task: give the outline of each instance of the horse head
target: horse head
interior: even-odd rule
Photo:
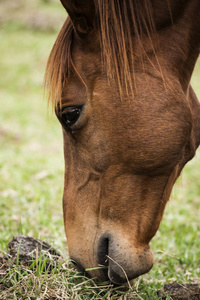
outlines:
[[[138,1],[76,0],[61,0],[69,16],[60,32],[49,59],[46,76],[46,82],[50,89],[50,94],[54,99],[57,116],[63,128],[65,167],[65,179],[63,199],[64,222],[70,256],[80,269],[88,271],[88,276],[95,277],[100,281],[110,280],[118,285],[149,271],[152,267],[154,259],[149,244],[159,227],[165,207],[175,182],[185,164],[193,157],[200,142],[200,105],[190,85],[190,78],[199,53],[200,37],[200,4],[198,0],[167,1],[149,0]],[[198,17],[193,17],[198,12]]]

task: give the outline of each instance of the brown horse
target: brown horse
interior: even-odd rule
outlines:
[[[158,229],[166,203],[169,198],[173,185],[185,164],[193,157],[200,142],[200,105],[190,85],[191,76],[199,54],[200,40],[200,0],[61,0],[69,15],[60,32],[50,55],[47,67],[45,82],[48,87],[50,100],[55,104],[57,116],[63,128],[65,164],[65,180],[63,200],[64,220],[70,256],[81,270],[92,269],[87,274],[101,282],[108,279],[113,283],[120,284],[125,282],[149,271],[153,265],[153,254],[149,247],[149,243]]]

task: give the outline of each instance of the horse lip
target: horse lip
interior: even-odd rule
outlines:
[[[87,273],[84,268],[79,261],[80,260],[75,259],[77,258],[71,257],[70,258],[71,260],[74,265],[78,271],[79,272],[83,274],[84,275],[88,276],[89,275],[85,273]]]
[[[108,278],[107,270],[108,268],[103,265],[96,268],[91,268],[85,269],[81,264],[78,259],[75,258],[71,256],[71,260],[78,272],[79,272],[84,276],[90,278],[92,278],[98,281],[99,282],[109,281],[109,276]]]
[[[123,270],[119,268],[118,271],[119,272],[115,272],[114,268],[109,267],[108,274],[108,276],[111,282],[117,285],[121,285],[125,283],[128,283],[129,281],[129,280],[126,274]]]

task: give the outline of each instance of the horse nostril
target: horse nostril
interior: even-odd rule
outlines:
[[[105,266],[107,267],[109,263],[108,258],[109,244],[109,236],[105,235],[100,238],[98,246],[98,254],[97,252],[98,258],[98,264],[101,266]],[[105,278],[106,276],[106,281],[108,278],[107,270],[106,268],[101,270],[103,271]]]
[[[107,280],[109,280],[114,283],[117,284],[121,284],[126,282],[127,280],[124,274],[124,273],[117,262],[116,262],[111,258],[116,256],[115,255],[115,251],[116,249],[111,236],[107,235],[103,235],[100,239],[99,241],[98,248],[98,263],[100,266],[104,266],[108,268],[102,268],[102,272]],[[110,257],[111,254],[112,257]]]

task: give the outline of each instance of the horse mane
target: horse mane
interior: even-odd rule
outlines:
[[[57,101],[60,101],[64,82],[66,78],[68,78],[71,67],[71,46],[73,37],[73,33],[74,29],[70,18],[68,17],[64,23],[59,33],[51,51],[48,59],[44,79],[44,87],[45,93],[47,90],[48,96],[48,102],[53,104],[53,107]]]
[[[115,0],[111,1],[105,0],[95,0],[96,17],[95,17],[100,37],[102,56],[102,62],[104,69],[107,74],[108,80],[111,84],[113,80],[118,83],[119,92],[121,97],[133,95],[136,88],[134,79],[135,73],[135,61],[136,55],[134,52],[133,40],[139,50],[141,62],[145,70],[145,65],[144,60],[151,61],[142,43],[142,38],[145,34],[151,44],[151,48],[157,58],[156,51],[155,39],[153,38],[156,34],[156,30],[153,18],[152,5],[151,0]],[[73,39],[74,28],[71,19],[68,17],[60,31],[49,57],[47,64],[44,82],[45,89],[47,89],[49,102],[54,103],[61,99],[62,89],[70,75],[70,70],[73,66],[71,55],[71,47]]]

